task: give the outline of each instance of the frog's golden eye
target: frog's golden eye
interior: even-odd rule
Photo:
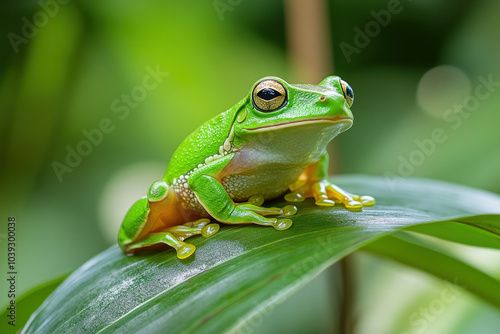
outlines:
[[[283,84],[275,80],[269,79],[260,82],[256,85],[252,93],[252,100],[255,108],[260,111],[267,112],[274,111],[280,108],[286,103],[287,99],[287,91]]]
[[[342,80],[341,81],[341,86],[343,93],[344,97],[346,100],[350,108],[352,106],[354,98],[354,94],[352,89],[348,83]]]

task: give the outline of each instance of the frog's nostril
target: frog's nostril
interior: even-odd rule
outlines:
[[[327,97],[326,99],[326,96],[322,96],[318,99],[323,102],[326,101]]]

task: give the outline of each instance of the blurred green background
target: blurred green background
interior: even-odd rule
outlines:
[[[253,82],[266,75],[277,75],[290,82],[302,81],[307,67],[293,66],[290,26],[299,19],[286,14],[290,1],[118,1],[44,1],[1,2],[0,30],[0,120],[0,168],[2,244],[5,248],[7,216],[17,217],[18,293],[73,270],[114,242],[118,227],[128,207],[146,192],[151,182],[162,177],[168,159],[180,142],[202,122],[227,109],[247,94]],[[334,47],[327,61],[334,73],[322,73],[322,78],[335,73],[350,83],[356,95],[354,104],[355,126],[332,143],[334,173],[364,173],[384,176],[392,188],[410,176],[434,178],[500,192],[500,40],[500,2],[492,0],[426,0],[418,1],[332,0],[327,2],[327,48]],[[360,334],[376,327],[371,333],[418,333],[420,329],[407,320],[413,311],[437,297],[443,283],[407,269],[364,255],[357,258],[360,294],[357,305]],[[489,333],[499,313],[466,294],[429,323],[424,333]],[[331,301],[310,298],[330,284],[327,276],[321,276],[292,299],[299,305],[309,331],[324,332],[331,326],[328,313]],[[278,322],[268,319],[253,332],[271,332]],[[145,79],[153,71],[165,72],[157,80]],[[68,152],[74,150],[84,153],[67,161]],[[291,321],[290,332],[305,332]],[[1,306],[7,301],[2,279]],[[94,144],[85,144],[89,133],[93,134]],[[499,277],[500,271],[484,260]],[[394,315],[381,321],[383,312]],[[6,259],[3,255],[0,264],[5,268]]]

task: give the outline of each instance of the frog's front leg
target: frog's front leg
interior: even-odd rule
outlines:
[[[333,184],[328,179],[328,166],[329,158],[326,152],[318,162],[306,168],[298,180],[293,183],[290,187],[291,192],[284,196],[286,201],[293,202],[299,202],[308,197],[315,197],[315,205],[326,206],[332,206],[336,203],[342,203],[347,210],[357,211],[361,210],[363,206],[371,206],[375,204],[375,198],[365,195],[358,195],[352,194]]]
[[[252,223],[261,225],[272,226],[277,230],[284,230],[288,228],[292,225],[291,219],[283,218],[268,218],[265,216],[278,215],[282,215],[289,216],[295,214],[297,210],[293,205],[288,205],[283,208],[265,208],[254,204],[262,203],[259,196],[251,197],[248,203],[234,203],[220,182],[215,176],[223,169],[235,154],[230,154],[215,160],[198,169],[189,176],[188,183],[189,187],[196,195],[200,202],[210,215],[219,221],[228,224],[248,224]]]

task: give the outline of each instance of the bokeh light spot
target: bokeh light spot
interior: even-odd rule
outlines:
[[[446,65],[441,65],[433,68],[426,72],[420,80],[417,90],[417,101],[420,107],[431,116],[438,118],[442,118],[445,111],[453,107],[454,103],[462,103],[465,98],[471,93],[471,82],[467,75],[460,69],[454,66]]]

